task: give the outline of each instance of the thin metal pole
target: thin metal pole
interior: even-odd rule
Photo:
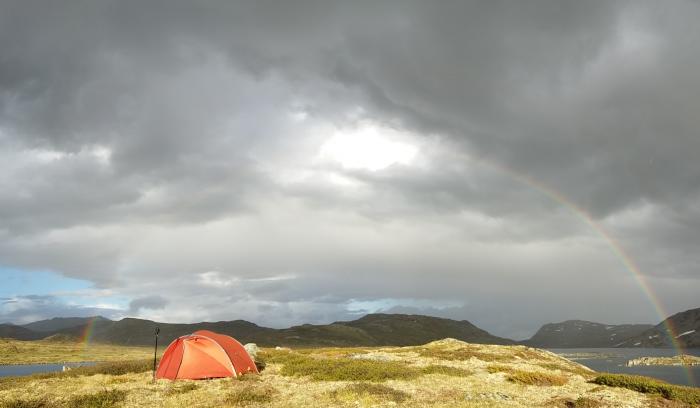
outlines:
[[[158,335],[160,330],[159,327],[156,327],[155,332],[155,345],[154,350],[153,369],[153,382],[155,382],[156,376],[156,365],[157,353],[158,339]]]

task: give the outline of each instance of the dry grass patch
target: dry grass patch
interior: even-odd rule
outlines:
[[[287,358],[279,374],[285,376],[306,376],[318,381],[362,381],[379,382],[389,380],[407,380],[416,378],[420,375],[420,371],[404,363],[389,361],[380,361],[356,359],[338,359],[318,358],[299,355],[293,358]]]
[[[620,387],[629,389],[646,394],[658,395],[669,400],[682,402],[688,404],[700,404],[700,388],[675,385],[669,384],[662,381],[642,376],[619,374],[603,374],[596,377],[592,382],[596,384],[614,387]]]
[[[48,363],[78,362],[89,361],[112,361],[145,359],[153,355],[153,348],[148,347],[123,346],[103,344],[92,344],[88,345],[78,342],[25,341],[8,339],[1,339],[0,344],[0,364],[25,364]]]
[[[225,399],[226,403],[237,405],[264,404],[270,403],[273,399],[273,395],[277,393],[277,390],[271,387],[258,387],[250,385],[238,388],[228,394]]]
[[[548,370],[558,370],[576,375],[582,376],[587,379],[593,379],[597,374],[595,371],[589,370],[584,367],[579,367],[566,365],[559,363],[538,363],[537,365]]]
[[[4,402],[0,406],[0,407],[5,408],[48,408],[52,406],[44,399],[38,398],[40,399],[16,399]]]
[[[196,383],[192,382],[187,382],[185,383],[181,383],[179,384],[175,383],[165,391],[165,395],[171,395],[184,394],[196,390],[200,387]]]
[[[76,396],[70,399],[68,406],[72,408],[105,408],[112,407],[121,402],[126,398],[127,392],[122,390],[111,389],[113,390],[106,390],[91,394]]]
[[[465,347],[453,348],[432,347],[430,348],[420,348],[416,350],[421,357],[435,358],[436,359],[450,361],[465,361],[474,358],[486,362],[498,362],[511,360],[512,356],[493,353]]]
[[[585,397],[580,397],[575,400],[567,398],[560,398],[553,400],[550,406],[558,408],[599,408],[605,406],[599,401],[591,398]]]
[[[513,368],[509,366],[501,365],[492,365],[488,367],[489,373],[493,373],[502,372],[506,374],[506,379],[512,382],[525,385],[548,386],[561,386],[566,384],[568,380],[565,376],[537,371],[527,371]]]
[[[464,377],[472,375],[474,373],[471,371],[466,369],[455,367],[443,365],[431,365],[420,368],[423,374],[437,374],[458,377]]]
[[[331,392],[331,397],[337,400],[356,400],[358,399],[369,400],[369,402],[387,402],[402,403],[411,398],[409,393],[380,384],[368,383],[354,383]]]

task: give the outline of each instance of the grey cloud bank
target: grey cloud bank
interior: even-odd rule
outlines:
[[[386,299],[405,299],[395,310],[414,310],[467,319],[501,336],[524,337],[547,321],[578,318],[608,322],[656,322],[660,318],[631,271],[572,204],[606,229],[634,259],[669,313],[698,306],[700,221],[699,49],[700,32],[695,28],[700,6],[692,2],[537,1],[527,2],[284,2],[63,2],[3,1],[0,10],[0,266],[51,271],[88,281],[133,300],[121,313],[169,321],[191,321],[242,318],[273,326],[351,318],[361,311],[351,309],[356,302],[382,309]],[[0,320],[17,321],[36,312],[2,306]],[[447,301],[463,306],[439,309],[419,306]]]

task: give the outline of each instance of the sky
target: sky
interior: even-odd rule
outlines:
[[[55,316],[141,317],[170,323],[243,319],[271,327],[349,320],[371,312],[418,313],[469,321],[494,334],[518,339],[529,337],[544,323],[576,318],[606,323],[657,323],[667,315],[700,306],[700,60],[700,3],[693,1],[366,1],[65,1],[2,0],[0,10],[0,322],[22,323]]]

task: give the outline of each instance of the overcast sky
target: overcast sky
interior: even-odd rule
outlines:
[[[20,323],[55,316],[140,317],[170,322],[244,319],[273,327],[351,319],[368,312],[383,311],[422,313],[468,320],[496,335],[527,338],[543,323],[575,318],[610,323],[657,323],[661,318],[650,297],[657,296],[666,314],[700,306],[700,115],[700,3],[693,1],[345,1],[1,1],[0,8],[0,275],[0,321]],[[652,290],[646,294],[633,270],[635,263]]]

